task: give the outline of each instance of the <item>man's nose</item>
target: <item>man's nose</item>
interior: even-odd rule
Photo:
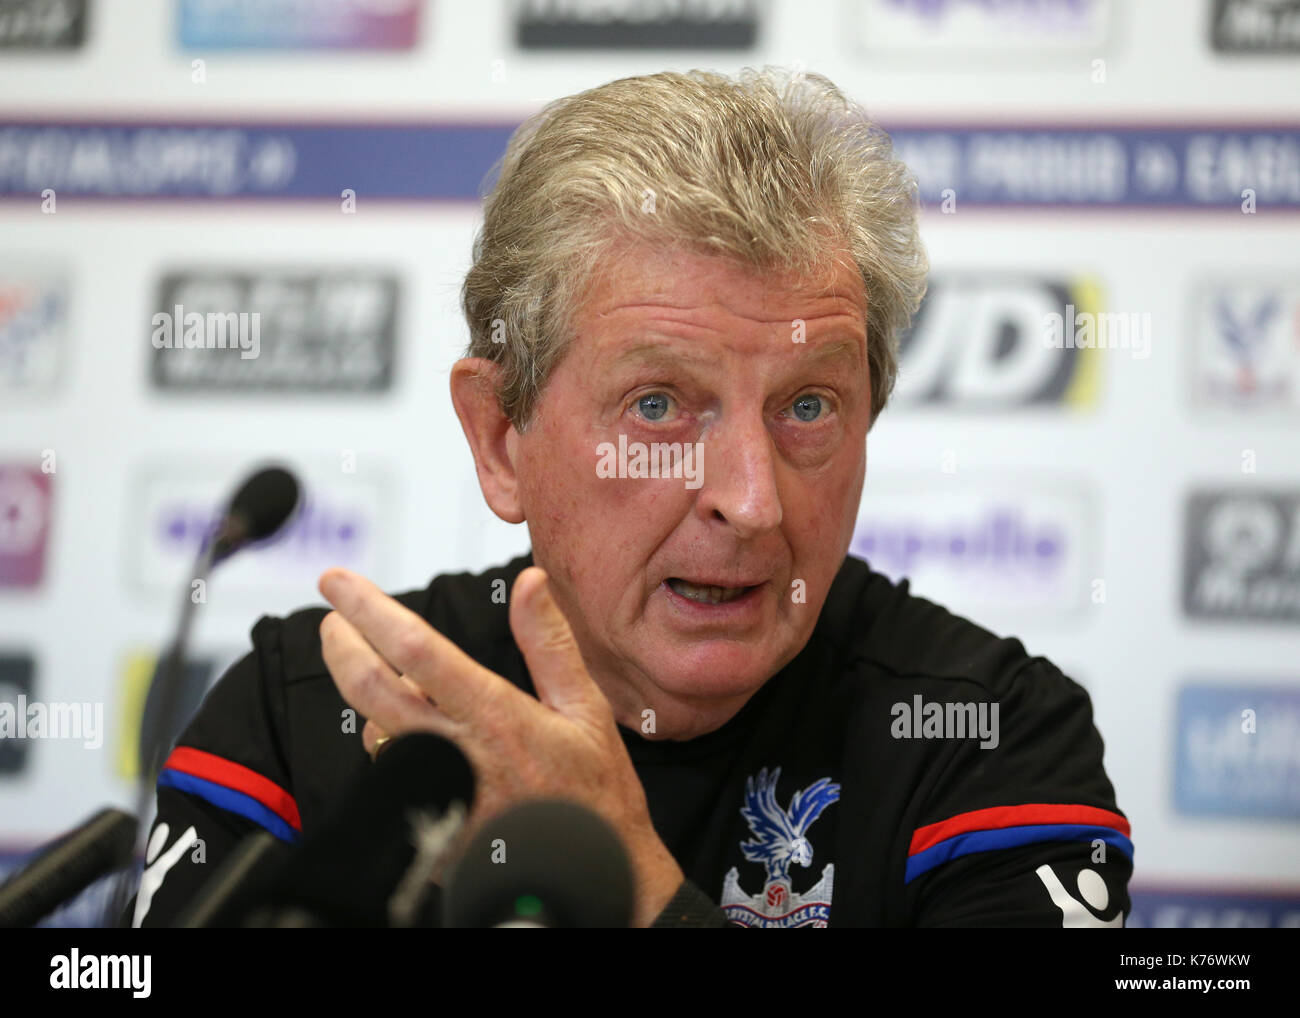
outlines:
[[[771,437],[760,415],[749,418],[733,417],[717,422],[707,430],[703,440],[702,482],[696,508],[708,517],[725,521],[743,538],[749,538],[777,528],[783,519],[777,480],[777,458]]]

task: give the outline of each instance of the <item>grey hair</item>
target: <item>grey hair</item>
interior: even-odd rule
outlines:
[[[501,368],[497,394],[503,411],[521,431],[528,425],[551,372],[564,356],[575,315],[605,255],[619,239],[629,238],[726,257],[759,271],[785,270],[813,279],[840,250],[849,253],[864,283],[873,424],[895,385],[899,334],[907,327],[925,292],[929,261],[919,237],[916,180],[893,152],[891,138],[825,76],[767,68],[743,70],[735,79],[707,71],[667,72],[618,80],[553,102],[516,129],[497,168],[496,182],[484,199],[484,217],[461,296],[471,338],[467,355],[495,361]]]

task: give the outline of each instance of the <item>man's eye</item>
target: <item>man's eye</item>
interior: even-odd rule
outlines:
[[[651,421],[656,421],[662,418],[667,412],[669,405],[669,399],[665,394],[654,393],[640,397],[637,403],[638,409],[644,418]]]
[[[795,416],[799,419],[806,422],[816,420],[822,413],[823,404],[821,398],[815,395],[804,395],[795,400],[792,406]]]

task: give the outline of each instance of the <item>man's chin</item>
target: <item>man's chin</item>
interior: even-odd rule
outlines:
[[[769,648],[733,641],[710,640],[691,647],[676,648],[657,659],[653,674],[655,685],[665,693],[683,702],[701,702],[699,706],[706,707],[708,701],[718,702],[749,697],[779,670],[781,658]]]

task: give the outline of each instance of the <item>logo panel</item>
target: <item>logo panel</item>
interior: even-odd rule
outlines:
[[[203,271],[169,273],[161,282],[155,321],[164,320],[168,328],[154,327],[152,336],[151,380],[155,388],[172,391],[380,392],[392,385],[398,286],[397,278],[385,272],[335,271],[312,273],[260,273]],[[249,319],[256,327],[256,343],[232,343],[233,329]],[[203,335],[204,330],[184,323],[205,320],[221,326],[222,337]],[[225,339],[225,348],[212,348],[215,338]]]
[[[1176,716],[1175,803],[1178,810],[1189,815],[1246,817],[1300,820],[1300,677],[1294,687],[1260,686],[1235,686],[1206,682],[1189,683],[1179,691]]]
[[[1111,0],[1000,0],[994,4],[983,0],[858,0],[855,6],[861,44],[875,56],[906,54],[909,58],[923,56],[952,62],[967,58],[984,65],[998,60],[1000,68],[1013,68],[1067,54],[1095,54],[1107,41],[1111,17]]]
[[[1199,288],[1194,306],[1193,363],[1193,399],[1202,405],[1254,410],[1300,410],[1300,286],[1245,284],[1231,285],[1213,284]]]
[[[272,592],[315,598],[315,583],[322,570],[336,564],[372,577],[382,577],[389,561],[394,530],[389,519],[392,507],[386,473],[374,468],[354,475],[318,466],[302,470],[303,497],[297,514],[279,537],[250,547],[222,566],[209,585],[213,598]],[[128,516],[132,529],[128,537],[133,550],[130,560],[137,581],[152,592],[171,593],[190,570],[200,548],[219,517],[229,478],[246,472],[235,466],[216,464],[207,469],[163,468],[145,472],[136,483],[137,509]]]
[[[1238,489],[1194,492],[1186,502],[1184,554],[1183,604],[1186,614],[1196,619],[1300,623],[1300,491]]]
[[[1216,52],[1227,54],[1275,54],[1300,52],[1300,0],[1214,0],[1211,18],[1211,45]]]
[[[0,0],[0,50],[70,50],[82,47],[85,39],[87,12],[87,0]]]
[[[0,587],[33,587],[39,585],[43,577],[50,526],[52,476],[36,468],[0,463]]]
[[[878,480],[864,496],[849,551],[895,581],[909,578],[912,591],[955,612],[981,620],[1060,618],[1077,613],[1086,602],[1095,575],[1091,499],[1083,485],[1068,479],[1052,485],[1038,476],[1029,486],[1022,482],[946,485],[926,480]]]
[[[1075,346],[1073,324],[1081,316],[1098,314],[1101,290],[1094,282],[1054,280],[1031,277],[953,277],[933,280],[909,330],[900,339],[898,384],[893,398],[900,407],[948,405],[963,408],[989,410],[1052,404],[1090,405],[1096,402],[1099,365],[1096,348]],[[1063,333],[1056,344],[1046,340],[1053,323],[1060,323]]]
[[[177,0],[179,39],[182,48],[201,50],[265,49],[298,50],[408,50],[415,47],[423,0],[331,0],[306,7],[298,0]]]
[[[23,698],[34,701],[34,677],[35,665],[32,656],[24,654],[2,654],[0,658],[0,704],[9,705],[16,713]],[[11,738],[0,738],[0,777],[13,777],[24,771],[28,767],[29,747],[27,739]]]
[[[68,300],[67,287],[62,277],[55,273],[3,267],[0,271],[0,391],[49,390],[57,378],[64,349]]]
[[[571,49],[744,50],[755,46],[761,16],[767,5],[759,0],[677,0],[669,4],[645,3],[640,0],[602,0],[598,5],[578,0],[516,0],[514,7],[516,42],[521,49]]]

